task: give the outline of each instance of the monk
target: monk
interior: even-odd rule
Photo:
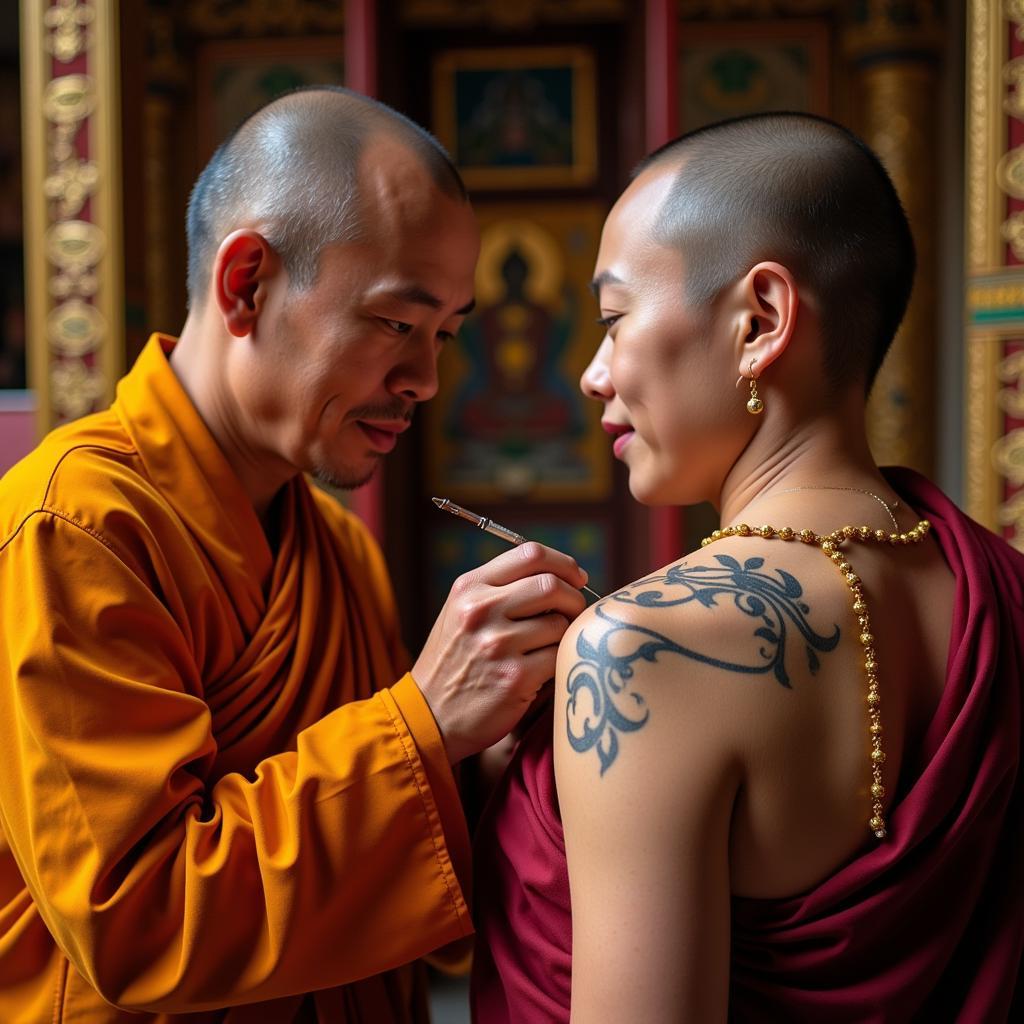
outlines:
[[[381,104],[342,91],[316,90],[287,96],[252,116],[214,156],[195,186],[188,212],[190,310],[179,339],[155,335],[121,383],[110,409],[54,431],[0,485],[0,1022],[407,1022],[427,1019],[423,977],[411,962],[472,932],[467,906],[469,845],[452,766],[509,732],[553,671],[557,641],[582,606],[583,572],[565,555],[532,544],[510,551],[459,580],[410,672],[383,557],[364,526],[308,480],[308,475],[350,489],[368,479],[437,386],[437,354],[472,307],[478,234],[462,184],[445,154],[426,133]]]
[[[478,946],[474,980],[475,1017],[485,1024],[647,1021],[1000,1022],[1019,1018],[1024,1005],[1024,792],[1021,775],[1024,644],[1024,557],[961,513],[936,487],[915,472],[877,469],[866,443],[865,396],[905,310],[915,266],[911,234],[893,186],[875,155],[838,124],[799,115],[763,115],[725,123],[682,137],[646,159],[604,225],[594,282],[606,334],[582,379],[583,392],[603,404],[603,421],[636,499],[649,506],[715,502],[722,522],[703,545],[586,609],[561,642],[553,702],[522,740],[481,824],[477,846]]]

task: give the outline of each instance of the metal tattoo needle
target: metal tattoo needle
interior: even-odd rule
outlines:
[[[483,516],[466,509],[445,498],[432,497],[432,501],[437,508],[448,511],[452,514],[476,526],[480,529],[515,546],[525,543],[529,539],[524,536]],[[599,601],[602,597],[588,586],[582,586],[582,590]]]

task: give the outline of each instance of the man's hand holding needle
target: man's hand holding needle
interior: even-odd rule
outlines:
[[[524,538],[515,532],[440,499],[434,503],[513,545],[511,549],[457,578],[411,673],[433,715],[452,764],[493,745],[517,726],[546,682],[554,677],[558,646],[570,623],[584,610],[587,575],[569,555]]]

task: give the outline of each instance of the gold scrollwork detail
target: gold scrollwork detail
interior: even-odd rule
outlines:
[[[1004,359],[999,366],[999,380],[1010,386],[1000,389],[999,394],[999,404],[1006,413],[1016,418],[1024,418],[1024,349],[1011,354]]]
[[[1024,119],[1024,57],[1018,57],[1007,63],[1003,70],[1003,79],[1012,91],[1004,100],[1004,108],[1007,113],[1017,119]]]
[[[43,105],[44,113],[48,120],[56,124],[77,124],[93,113],[95,106],[95,96],[94,83],[90,76],[81,74],[59,76],[50,81],[44,92]]]
[[[1003,224],[1001,228],[1001,237],[1009,244],[1017,259],[1024,260],[1024,212],[1018,211],[1009,217]]]
[[[996,175],[999,186],[1004,192],[1016,198],[1024,199],[1024,146],[1019,146],[1005,153],[998,163],[996,170]]]
[[[1024,428],[1017,428],[996,441],[991,452],[993,464],[997,471],[1015,487],[1024,486]]]
[[[1011,539],[1010,543],[1019,550],[1024,550],[1024,489],[1017,492],[1007,501],[1000,506],[997,515],[998,525],[1014,527],[1015,535]]]
[[[103,232],[95,225],[89,222],[78,220],[69,220],[54,224],[47,233],[47,255],[51,262],[61,270],[79,270],[96,265],[103,255],[105,244]]]
[[[50,139],[51,169],[43,184],[44,195],[57,204],[57,219],[77,216],[90,196],[94,194],[99,183],[99,172],[95,162],[79,158],[75,145],[75,138],[82,124],[94,112],[96,100],[93,80],[87,75],[74,74],[56,78],[47,85],[44,95],[43,108],[47,119],[51,122]]]
[[[102,314],[91,304],[78,299],[72,299],[54,308],[47,317],[47,333],[52,349],[63,356],[79,358],[96,349],[105,332],[106,324]]]
[[[74,419],[91,412],[104,393],[105,387],[102,375],[79,359],[55,362],[50,368],[50,390],[55,412],[63,419]]]
[[[1018,26],[1017,31],[1018,39],[1024,39],[1024,0],[1004,0],[1004,12],[1007,19],[1013,22]]]
[[[95,19],[95,12],[90,4],[84,0],[58,0],[44,14],[44,24],[50,32],[47,38],[47,50],[58,60],[63,63],[69,63],[83,53],[89,46],[89,28]]]

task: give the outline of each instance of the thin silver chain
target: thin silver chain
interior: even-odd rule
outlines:
[[[878,495],[865,489],[843,486],[825,486],[806,485],[773,492],[773,494],[784,494],[807,490],[829,490],[857,492],[871,497],[877,501],[885,510],[893,524],[894,529],[897,534],[901,531],[894,512],[899,506],[899,501],[893,502],[891,505]]]

